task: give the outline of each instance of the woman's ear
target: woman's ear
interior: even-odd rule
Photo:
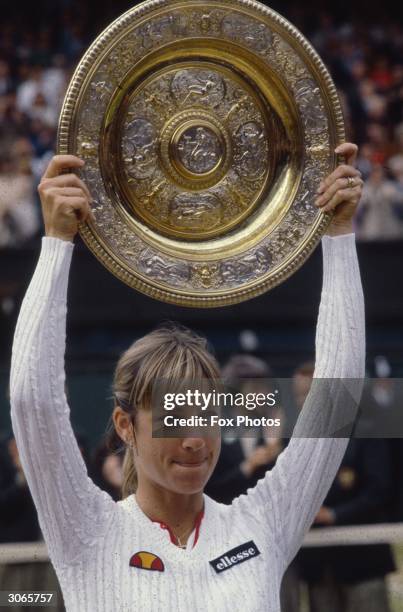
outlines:
[[[120,406],[115,406],[114,411],[113,409],[112,419],[117,433],[124,443],[130,444],[133,439],[133,435],[134,431],[132,427],[131,419],[129,414],[123,410]]]

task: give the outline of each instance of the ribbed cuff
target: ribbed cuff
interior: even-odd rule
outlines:
[[[355,233],[350,233],[348,234],[344,234],[335,236],[331,236],[325,235],[322,238],[322,244],[330,245],[331,244],[344,244],[351,243],[355,244]]]
[[[69,245],[73,247],[74,247],[74,243],[70,241],[66,241],[58,238],[46,236],[42,236],[42,244],[49,243],[49,244],[60,245]]]
[[[356,248],[355,234],[353,233],[333,237],[325,235],[322,239],[323,262],[324,268],[324,288],[327,288],[329,280],[333,278],[335,274],[340,275],[352,275],[358,268],[358,262]]]

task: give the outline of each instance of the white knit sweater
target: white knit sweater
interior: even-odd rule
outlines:
[[[50,238],[43,238],[39,262],[23,302],[14,338],[11,377],[11,411],[13,427],[23,466],[38,512],[41,527],[60,582],[68,612],[191,612],[279,612],[279,593],[283,572],[297,551],[320,506],[335,475],[347,444],[346,438],[293,438],[273,469],[256,487],[226,507],[205,496],[205,514],[195,548],[183,550],[171,543],[167,532],[147,517],[138,506],[134,494],[117,504],[90,481],[70,424],[70,413],[64,392],[65,377],[64,366],[67,284],[73,244]],[[317,331],[315,377],[363,377],[365,348],[363,299],[353,234],[340,237],[323,239],[324,282]],[[142,550],[161,558],[165,571],[152,571],[128,565],[132,555]],[[315,400],[315,394],[308,398],[300,418],[301,424],[320,422],[329,407]],[[231,561],[231,550],[238,547],[255,550],[241,563]],[[219,566],[226,569],[218,574],[209,562],[224,557]]]

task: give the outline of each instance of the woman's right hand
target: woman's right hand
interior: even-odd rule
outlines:
[[[41,180],[38,189],[41,202],[46,236],[72,242],[78,231],[79,222],[84,222],[90,219],[94,219],[90,205],[92,199],[88,189],[83,181],[75,173],[61,174],[67,169],[83,168],[84,162],[74,155],[56,155],[51,160],[46,171]]]

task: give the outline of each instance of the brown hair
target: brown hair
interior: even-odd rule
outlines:
[[[205,379],[218,380],[220,376],[219,364],[209,350],[207,340],[184,327],[176,324],[170,324],[156,329],[133,343],[121,356],[116,366],[113,383],[113,392],[116,402],[122,409],[131,414],[134,423],[138,409],[150,409],[153,389],[156,381],[163,379],[166,385],[176,386],[185,380],[190,381]],[[137,485],[137,480],[133,452],[130,446],[126,446],[123,463],[122,499],[135,492]],[[109,446],[116,449],[116,439],[121,447],[123,444],[112,426],[110,433]]]

